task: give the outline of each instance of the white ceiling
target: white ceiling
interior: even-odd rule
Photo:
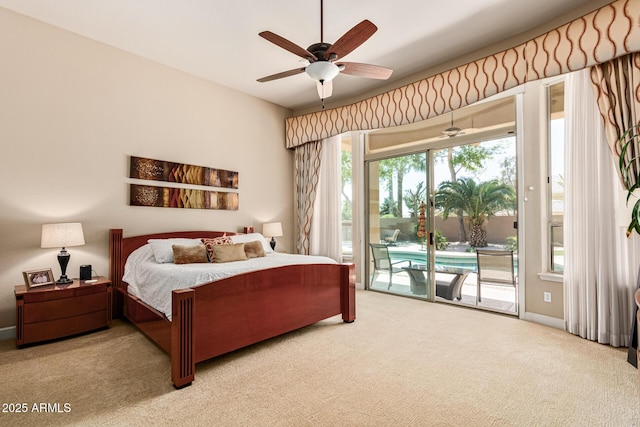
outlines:
[[[320,41],[320,0],[15,0],[0,0],[0,6],[183,71],[291,109],[307,109],[321,106],[314,82],[304,74],[259,84],[256,79],[279,72],[303,66],[298,57],[259,37],[258,32],[269,30],[305,48]],[[591,1],[582,0],[324,0],[324,41],[332,43],[352,27],[364,19],[370,19],[379,29],[369,40],[346,57],[347,61],[369,63],[391,68],[395,71],[388,82],[341,75],[334,80],[333,101],[343,98],[352,98],[393,81],[397,81],[435,65],[535,27]]]

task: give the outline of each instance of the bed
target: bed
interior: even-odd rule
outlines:
[[[330,264],[308,263],[279,266],[244,272],[208,282],[170,291],[170,316],[129,292],[129,284],[123,279],[128,258],[145,246],[150,239],[213,239],[224,235],[233,236],[237,233],[206,231],[169,232],[128,237],[123,237],[123,229],[111,229],[109,233],[110,251],[110,276],[114,290],[114,317],[123,317],[133,323],[150,339],[168,354],[171,360],[171,380],[177,389],[191,384],[195,376],[195,365],[200,362],[303,327],[340,314],[345,324],[355,321],[355,267],[351,264]]]

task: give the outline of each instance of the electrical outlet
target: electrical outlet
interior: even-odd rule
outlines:
[[[552,297],[551,292],[544,292],[544,302],[550,302],[552,301]]]

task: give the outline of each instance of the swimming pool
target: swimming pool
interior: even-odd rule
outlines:
[[[477,258],[475,252],[441,251],[435,251],[435,263],[437,268],[459,268],[477,271]],[[425,250],[400,247],[389,247],[389,252],[391,261],[410,260],[414,263],[423,264],[427,264],[427,251]],[[517,272],[517,258],[514,254],[514,268]]]

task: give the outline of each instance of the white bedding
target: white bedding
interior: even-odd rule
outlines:
[[[335,260],[326,257],[285,254],[272,252],[263,257],[233,262],[219,263],[181,264],[166,263],[162,264],[156,262],[150,245],[146,244],[131,253],[126,262],[123,280],[128,283],[128,292],[164,314],[171,321],[171,290],[183,289],[247,272],[294,264],[337,264]]]

